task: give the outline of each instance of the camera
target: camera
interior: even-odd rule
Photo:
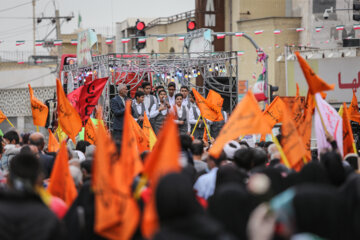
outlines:
[[[329,17],[329,13],[333,13],[334,12],[334,8],[332,7],[328,9],[325,9],[323,16],[323,17],[326,21]]]

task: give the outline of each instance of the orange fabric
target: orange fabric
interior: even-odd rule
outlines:
[[[344,109],[342,117],[343,119],[343,148],[344,156],[345,156],[350,153],[354,153],[353,142],[354,144],[354,139],[352,129],[349,118],[348,113],[346,110],[347,108],[346,103],[343,103],[343,109]]]
[[[215,142],[210,149],[208,153],[217,158],[220,155],[224,145],[229,141],[237,138],[240,136],[244,136],[250,134],[270,134],[272,131],[270,126],[264,118],[262,113],[254,96],[252,92],[248,91],[244,98],[242,100],[236,107],[232,113],[228,121],[224,126],[220,132]]]
[[[133,178],[134,170],[129,162],[135,158],[133,152],[137,152],[135,139],[129,126],[129,113],[130,107],[126,106],[129,110],[125,112],[124,121],[124,129],[122,149],[123,154],[119,159],[116,155],[116,147],[103,126],[99,125],[97,132],[97,139],[103,139],[97,142],[93,168],[92,183],[95,195],[95,212],[94,231],[98,234],[109,239],[131,239],[138,223],[140,214],[135,200],[131,196],[131,185]]]
[[[296,83],[296,97],[299,97],[300,95],[300,91],[298,83]]]
[[[138,151],[140,153],[141,153],[147,150],[150,150],[150,145],[148,144],[147,137],[144,132],[143,130],[135,120],[132,116],[131,121],[131,123],[133,127],[132,128],[133,132],[135,135],[137,143]]]
[[[325,100],[327,96],[327,93],[324,92],[320,92],[321,97]]]
[[[152,188],[152,195],[150,201],[145,205],[142,225],[141,227],[143,235],[147,238],[151,238],[151,237],[156,231],[159,227],[158,218],[156,209],[156,205],[155,192],[157,184],[161,177],[171,172],[179,172],[181,169],[179,165],[179,160],[181,148],[180,147],[178,128],[176,123],[174,123],[174,118],[171,114],[169,116],[164,124],[163,128],[159,134],[159,137],[152,151],[146,159],[144,169],[144,174],[148,179],[150,183],[150,187]]]
[[[299,163],[303,161],[302,159],[306,154],[306,150],[303,141],[296,128],[295,122],[293,120],[291,116],[291,114],[286,108],[284,104],[284,109],[282,118],[281,135],[281,144],[286,157],[287,157],[289,163],[292,168],[296,167]]]
[[[351,103],[348,109],[347,108],[350,120],[355,121],[359,123],[360,123],[360,115],[359,111],[357,98],[355,92],[356,91],[353,91],[353,95]]]
[[[203,139],[203,141],[204,143],[208,143],[208,138],[206,130],[206,128],[204,128]]]
[[[312,119],[312,109],[310,109],[306,114],[304,113],[301,119],[300,124],[297,124],[297,131],[299,135],[300,135],[306,150],[306,160],[309,161],[311,160],[311,139]]]
[[[146,111],[144,114],[143,127],[143,131],[146,137],[146,143],[149,150],[153,150],[152,149],[156,141],[156,135],[153,130],[149,120],[147,116]]]
[[[211,104],[217,107],[217,111],[219,111],[221,112],[222,107],[224,99],[221,96],[221,95],[213,90],[210,90],[207,96],[206,100]]]
[[[272,102],[265,110],[263,113],[264,118],[271,128],[273,128],[275,124],[279,123],[283,114],[283,110],[284,104],[282,100],[277,96]]]
[[[57,103],[58,121],[59,121],[63,131],[64,132],[71,138],[74,143],[76,143],[75,138],[82,128],[82,121],[78,113],[74,107],[71,104],[67,98],[63,89],[61,83],[59,79],[56,80],[57,92]]]
[[[51,174],[48,189],[49,193],[54,196],[61,198],[68,206],[72,206],[71,205],[77,196],[77,190],[74,182],[70,172],[68,161],[69,161],[68,156],[68,152],[65,140],[60,145],[60,149],[55,160],[53,168]]]
[[[197,90],[193,88],[192,90],[194,94],[197,106],[199,107],[201,114],[203,117],[211,121],[220,121],[224,120],[224,119],[221,112],[221,107],[219,110],[219,106],[215,105],[211,102],[207,101],[204,97],[200,95],[200,93],[196,91]],[[211,101],[217,102],[218,100],[215,94],[214,93],[212,98],[211,96]]]
[[[90,144],[95,145],[96,143],[96,128],[91,118],[89,118],[85,126],[85,133],[84,140],[89,142]]]
[[[309,65],[304,58],[302,58],[299,52],[295,52],[295,54],[301,67],[307,82],[311,93],[314,94],[318,92],[330,90],[333,90],[335,85],[333,84],[330,85],[328,84],[318,76],[317,76]]]
[[[57,140],[50,129],[48,129],[49,134],[48,147],[48,151],[51,152],[57,152],[59,150],[60,146],[59,142]]]
[[[33,124],[36,126],[38,126],[45,127],[48,114],[49,111],[47,106],[35,97],[33,93],[33,89],[31,88],[30,84],[28,84],[29,90],[31,107],[33,120]]]
[[[292,119],[293,119],[297,129],[300,124],[301,124],[303,115],[304,106],[302,102],[301,101],[300,97],[296,97],[292,109],[288,109],[291,110]]]
[[[7,119],[7,117],[0,109],[0,123],[4,122],[3,121]]]

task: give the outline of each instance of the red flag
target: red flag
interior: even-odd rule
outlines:
[[[80,105],[80,114],[83,124],[89,118],[94,109],[97,104],[101,94],[107,82],[108,78],[108,77],[105,78],[97,79],[87,84],[82,88],[78,104],[79,107]]]
[[[79,112],[77,113],[80,113],[79,102],[81,92],[84,86],[80,86],[80,87],[74,90],[70,93],[67,94],[67,97],[70,102],[74,108]]]

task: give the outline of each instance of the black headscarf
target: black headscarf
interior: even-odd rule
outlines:
[[[246,181],[248,177],[247,173],[243,170],[236,167],[236,166],[232,164],[228,164],[226,165],[220,166],[217,172],[216,183],[215,191],[220,187],[225,184],[230,183],[236,183],[245,186]]]
[[[209,206],[208,210],[211,216],[212,216],[220,222],[221,222],[227,231],[231,233],[239,239],[247,239],[246,234],[246,228],[249,217],[251,212],[254,208],[253,200],[249,193],[243,187],[238,184],[233,183],[229,183],[221,186],[209,201]]]
[[[325,153],[321,155],[320,160],[320,161],[323,165],[325,168],[329,178],[332,185],[336,186],[340,186],[344,182],[346,177],[344,168],[342,163],[342,159],[339,153],[338,153],[334,151],[330,151]]]
[[[317,162],[311,162],[307,164],[301,169],[301,170],[299,174],[299,182],[302,183],[310,183],[325,184],[329,184],[329,181],[327,173],[324,167],[324,166]]]

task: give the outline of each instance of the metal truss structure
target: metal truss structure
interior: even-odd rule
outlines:
[[[166,87],[169,82],[175,82],[178,89],[184,85],[190,88],[195,88],[201,93],[205,95],[208,90],[212,89],[230,100],[230,112],[236,106],[238,99],[238,60],[236,52],[204,52],[200,53],[184,53],[144,54],[111,54],[92,57],[92,65],[85,68],[78,68],[76,64],[64,66],[64,72],[61,74],[62,82],[71,85],[72,90],[86,83],[86,76],[92,74],[92,78],[110,77],[99,102],[103,107],[103,114],[105,121],[109,123],[111,118],[110,105],[110,100],[113,95],[117,94],[116,85],[120,83],[124,83],[130,86],[130,90],[134,89],[143,81],[152,81],[153,86],[162,85]]]

